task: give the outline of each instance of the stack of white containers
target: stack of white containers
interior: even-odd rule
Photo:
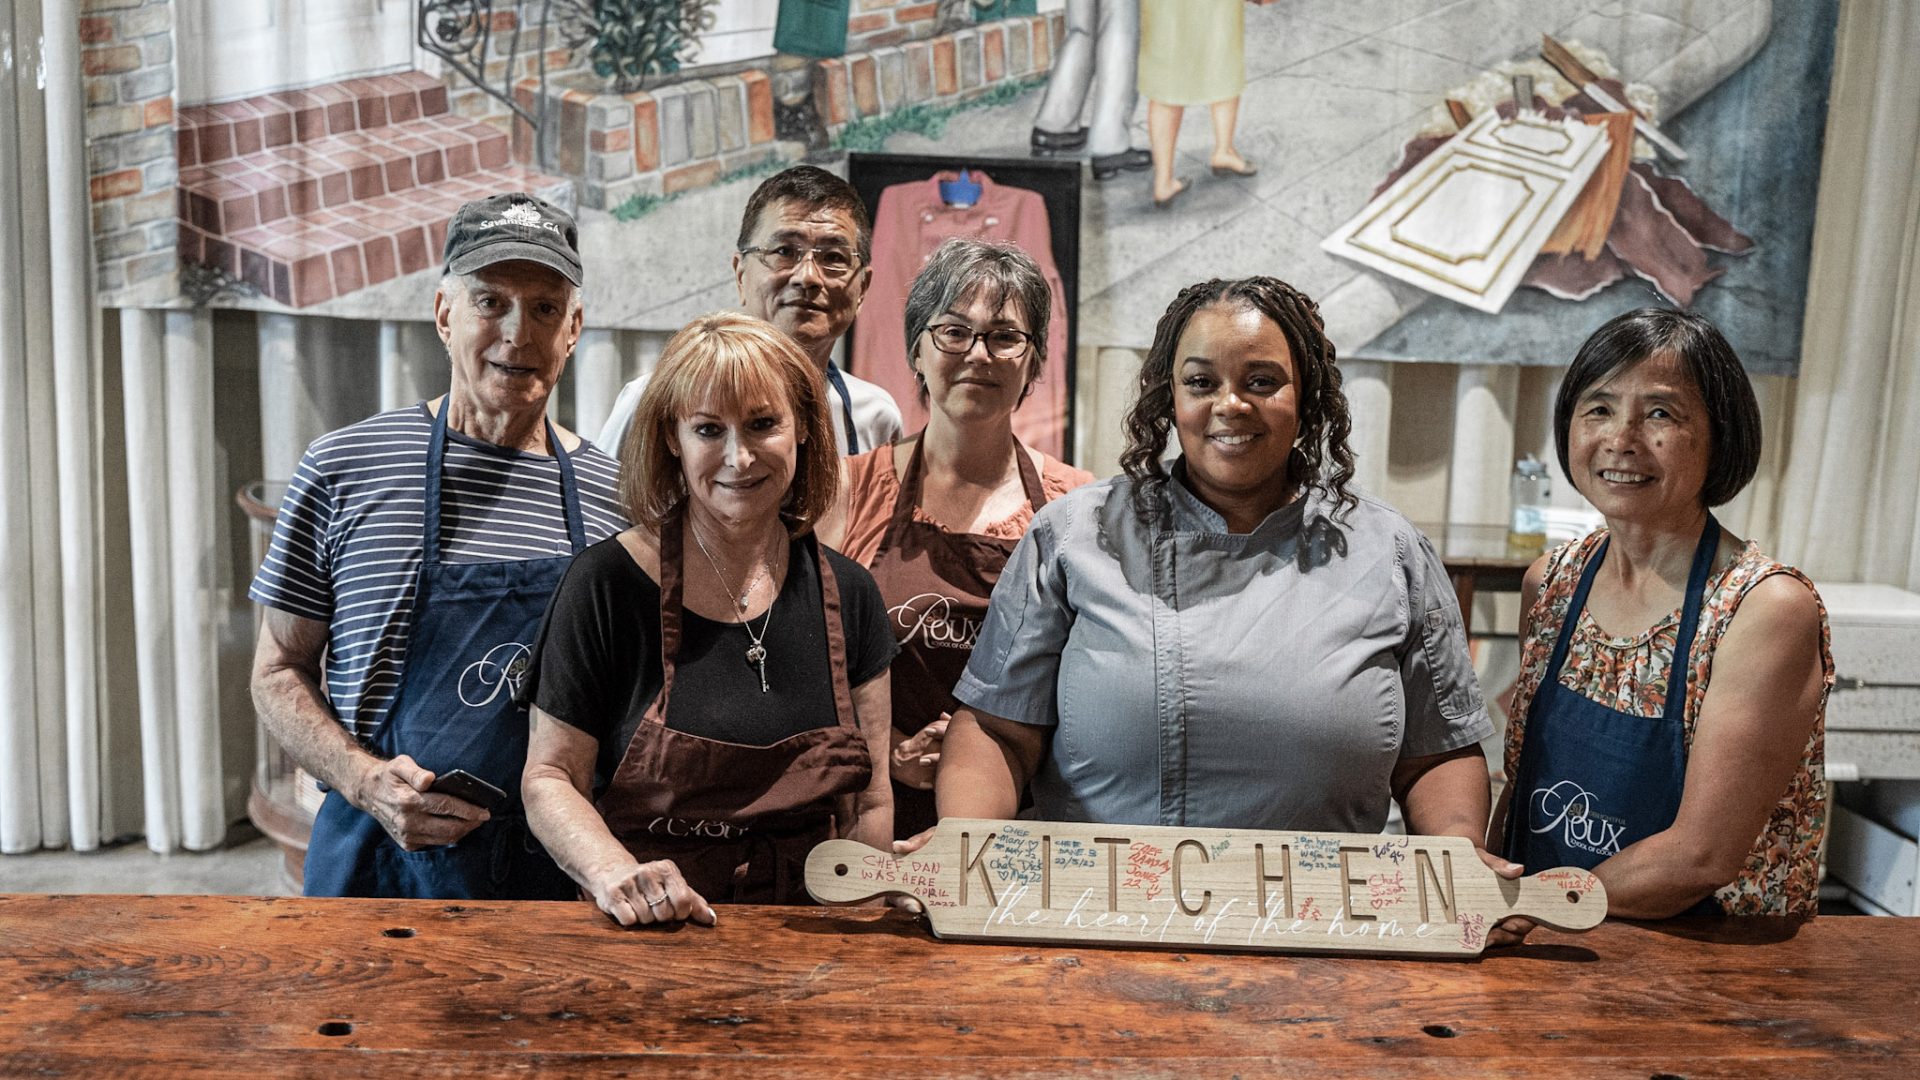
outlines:
[[[1834,784],[1827,862],[1829,881],[1845,886],[1854,905],[1874,914],[1920,915],[1920,766],[1920,596],[1883,584],[1819,585],[1829,613],[1837,680],[1827,710],[1826,775]]]

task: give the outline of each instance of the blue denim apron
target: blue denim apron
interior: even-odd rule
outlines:
[[[510,803],[456,844],[405,852],[372,816],[350,805],[338,790],[329,791],[316,818],[305,863],[304,890],[307,895],[456,899],[574,899],[578,891],[527,829],[518,791],[529,742],[528,711],[514,702],[540,620],[573,556],[474,563],[448,563],[441,561],[442,467],[448,437],[445,404],[435,418],[426,463],[422,561],[416,579],[413,614],[400,683],[383,723],[375,731],[369,749],[387,759],[404,753],[437,775],[459,767],[509,792]],[[586,542],[573,464],[550,422],[546,434],[560,469],[564,508],[573,555],[585,549]]]
[[[1589,870],[1632,844],[1669,828],[1675,819],[1682,797],[1688,756],[1683,717],[1690,671],[1690,657],[1706,584],[1722,533],[1710,513],[1691,565],[1662,715],[1643,717],[1611,709],[1563,686],[1558,677],[1595,575],[1611,541],[1604,539],[1585,567],[1562,624],[1552,655],[1531,705],[1506,825],[1505,857],[1533,870],[1570,865]],[[1717,914],[1719,909],[1710,896],[1684,914]]]

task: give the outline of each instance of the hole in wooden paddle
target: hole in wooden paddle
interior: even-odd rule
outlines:
[[[837,876],[846,876],[850,870],[846,863],[836,864],[834,871]]]
[[[382,930],[382,936],[389,938],[401,939],[414,937],[416,934],[416,929],[409,927],[393,927]]]
[[[1576,904],[1580,902],[1580,894],[1576,891],[1570,890],[1566,893],[1566,897],[1569,903]]]
[[[1448,1025],[1438,1024],[1429,1024],[1422,1027],[1423,1032],[1431,1037],[1442,1038],[1452,1038],[1458,1035],[1456,1031]]]
[[[329,1021],[321,1024],[317,1030],[319,1035],[334,1037],[349,1035],[353,1030],[353,1024],[349,1022],[337,1021]]]

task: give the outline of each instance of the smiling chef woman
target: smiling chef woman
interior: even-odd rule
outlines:
[[[1487,769],[1477,743],[1493,730],[1473,675],[1457,603],[1439,559],[1418,531],[1392,508],[1350,490],[1349,418],[1332,347],[1313,301],[1279,280],[1257,277],[1197,284],[1179,294],[1159,323],[1127,425],[1126,475],[1080,488],[1042,507],[1008,563],[956,696],[962,704],[949,728],[935,789],[940,816],[1012,817],[1029,782],[1040,819],[1266,829],[1378,832],[1395,798],[1416,833],[1481,838],[1489,804]],[[1161,463],[1170,432],[1182,451],[1169,470]],[[1484,853],[1489,864],[1511,877],[1518,870]]]

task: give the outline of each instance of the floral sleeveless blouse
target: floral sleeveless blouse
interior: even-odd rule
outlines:
[[[1818,714],[1799,768],[1753,846],[1738,877],[1713,895],[1723,912],[1730,915],[1811,915],[1817,912],[1818,859],[1826,826],[1827,789],[1824,774],[1824,711],[1835,678],[1826,609],[1814,591],[1820,614],[1824,683]],[[1681,613],[1678,608],[1645,632],[1630,638],[1610,639],[1584,610],[1580,614],[1559,679],[1566,688],[1623,713],[1657,718],[1664,706]],[[1505,739],[1505,770],[1509,781],[1517,773],[1528,713],[1587,562],[1608,533],[1604,528],[1552,551],[1541,592],[1531,612],[1532,634],[1522,643],[1521,673],[1514,692]],[[1750,540],[1730,565],[1709,576],[1692,654],[1683,718],[1685,743],[1691,748],[1700,708],[1707,693],[1715,650],[1748,590],[1768,576],[1789,573],[1813,590],[1813,584],[1796,569],[1770,559]]]

